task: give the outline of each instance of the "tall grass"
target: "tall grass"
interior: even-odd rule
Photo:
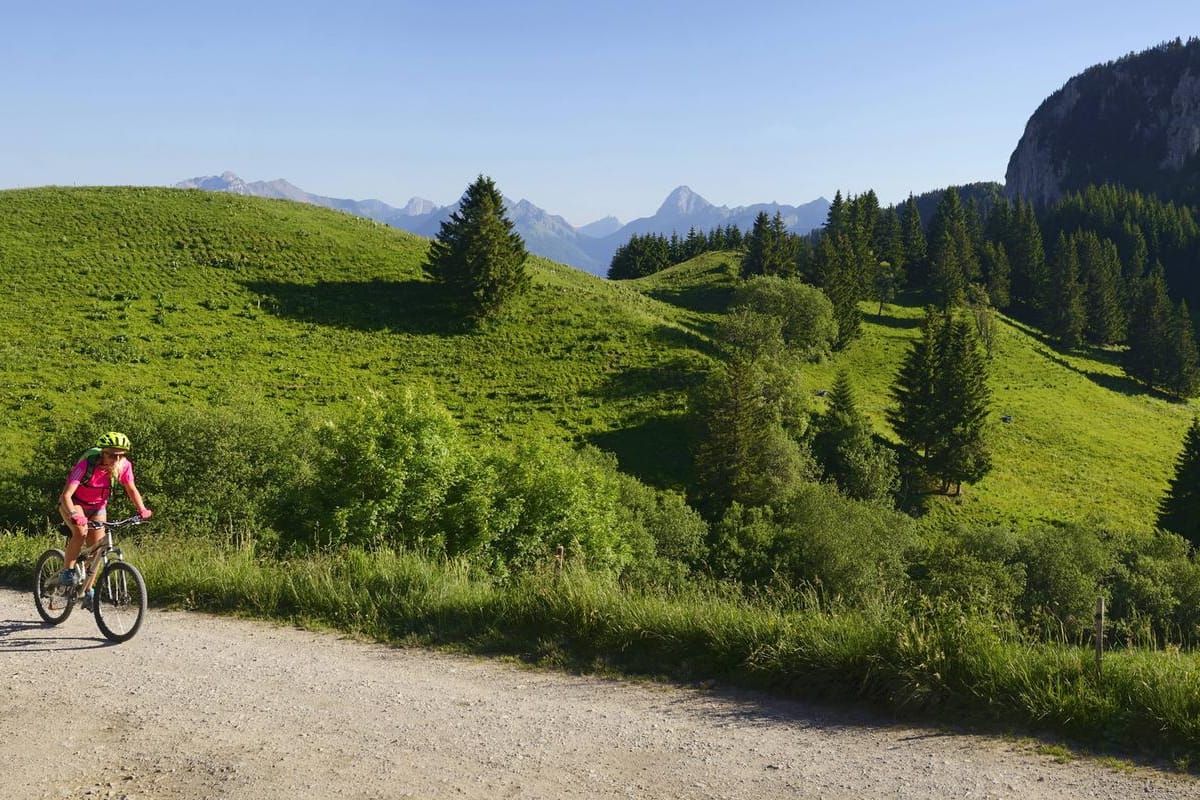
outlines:
[[[1015,726],[1033,732],[1054,732],[1100,750],[1173,758],[1176,763],[1196,764],[1200,758],[1200,656],[1174,651],[1108,653],[1099,676],[1090,650],[1071,646],[1029,642],[1003,623],[948,607],[913,616],[899,603],[883,598],[854,609],[824,606],[811,596],[749,600],[719,586],[691,587],[670,594],[628,591],[611,580],[569,566],[560,573],[550,567],[506,582],[477,575],[467,564],[407,552],[348,549],[290,561],[258,559],[250,550],[232,551],[195,541],[146,538],[125,548],[128,556],[143,569],[155,604],[284,620],[393,642],[445,646],[486,654],[510,654],[550,667],[587,671],[612,671],[686,681],[710,679],[798,698],[866,702],[881,709],[962,724]],[[0,581],[24,587],[36,554],[47,542],[5,533],[0,536]]]

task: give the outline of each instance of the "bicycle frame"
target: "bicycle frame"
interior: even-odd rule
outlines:
[[[111,522],[88,522],[88,530],[104,530],[105,535],[92,545],[83,544],[76,559],[77,564],[82,563],[86,565],[87,578],[77,586],[76,596],[80,597],[93,586],[96,578],[112,560],[123,561],[123,553],[116,545],[114,530],[118,528],[142,523],[140,516],[136,516]],[[74,534],[65,523],[60,526],[60,531],[69,538]],[[97,558],[103,561],[101,566],[96,564]]]

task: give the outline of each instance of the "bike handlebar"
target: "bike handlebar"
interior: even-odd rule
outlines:
[[[135,525],[139,525],[147,522],[139,515],[135,515],[128,518],[119,520],[99,522],[93,521],[88,521],[88,527],[92,529],[112,529]]]

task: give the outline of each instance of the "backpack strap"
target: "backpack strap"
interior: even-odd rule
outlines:
[[[86,460],[87,463],[84,474],[80,482],[81,485],[88,485],[91,478],[99,461],[99,456],[101,452],[100,448],[93,447],[86,451],[81,457],[82,460]]]

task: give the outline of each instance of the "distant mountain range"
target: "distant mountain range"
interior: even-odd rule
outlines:
[[[602,276],[607,272],[613,253],[633,235],[658,233],[668,236],[675,232],[684,237],[692,227],[705,232],[717,226],[735,225],[747,232],[759,212],[780,213],[789,230],[803,234],[825,223],[830,202],[823,197],[799,206],[768,203],[733,208],[715,206],[685,186],[680,186],[669,194],[654,215],[623,224],[615,217],[608,217],[578,228],[523,199],[517,202],[505,199],[508,215],[531,253]],[[283,179],[247,182],[230,171],[217,176],[198,177],[176,183],[177,187],[290,200],[326,207],[369,218],[427,237],[435,237],[442,223],[457,209],[457,205],[442,206],[415,196],[401,209],[380,201],[343,199],[310,194]]]

